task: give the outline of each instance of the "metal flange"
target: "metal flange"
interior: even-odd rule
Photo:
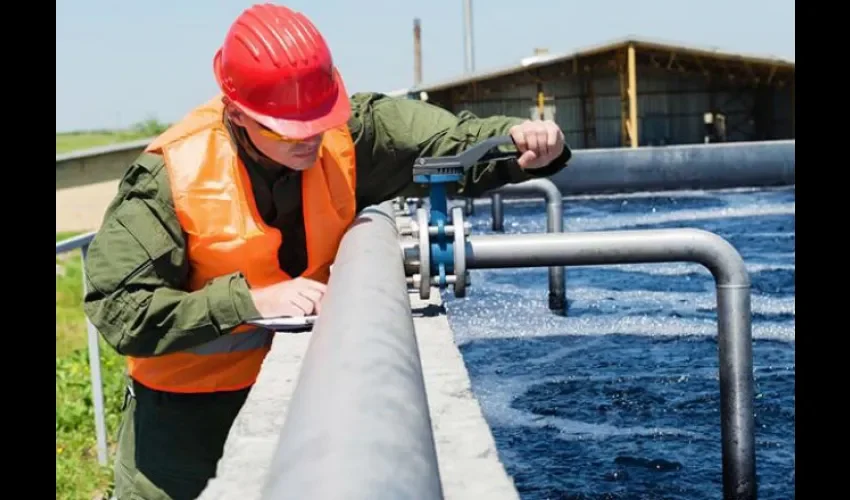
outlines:
[[[429,225],[429,216],[427,210],[419,207],[416,211],[416,223],[419,235],[419,290],[421,299],[426,300],[430,298],[430,292],[431,284],[430,271],[431,265]]]
[[[411,235],[416,239],[416,251],[412,252],[410,248],[405,250],[405,264],[410,267],[409,272],[413,275],[407,280],[414,289],[418,289],[420,298],[426,300],[430,298],[431,287],[436,286],[442,288],[451,286],[456,297],[462,298],[466,296],[466,289],[470,283],[468,271],[466,267],[466,258],[467,238],[470,232],[470,225],[464,221],[463,208],[458,206],[451,209],[449,223],[439,230],[437,225],[429,225],[429,214],[427,210],[422,208],[416,210],[415,219],[410,226]],[[432,238],[438,237],[438,233],[451,238],[452,272],[443,276],[432,276]]]
[[[465,297],[465,291],[467,283],[466,260],[466,240],[467,232],[463,214],[463,208],[456,206],[451,210],[451,222],[453,229],[454,242],[453,247],[453,269],[455,278],[453,286],[454,296],[460,298]]]

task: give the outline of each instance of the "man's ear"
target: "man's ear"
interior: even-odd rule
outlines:
[[[243,116],[238,110],[234,110],[229,113],[230,120],[236,125],[242,127],[246,126],[244,121]]]
[[[243,127],[245,126],[243,115],[239,109],[235,107],[227,97],[223,97],[222,100],[227,114],[229,118],[235,125]]]

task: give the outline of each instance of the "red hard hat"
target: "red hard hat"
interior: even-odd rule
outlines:
[[[349,100],[343,82],[333,63],[328,45],[313,23],[302,14],[285,7],[271,4],[257,4],[245,10],[232,25],[214,59],[214,72],[222,92],[249,117],[283,136],[294,138],[306,138],[347,122],[351,113]]]

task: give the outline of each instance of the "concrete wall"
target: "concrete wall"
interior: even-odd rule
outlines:
[[[90,231],[99,227],[104,211],[115,195],[118,183],[129,166],[152,139],[144,139],[122,144],[85,150],[56,156],[56,231]]]
[[[115,145],[89,149],[56,156],[56,191],[109,181],[120,180],[130,163],[136,159],[153,138],[149,138]]]

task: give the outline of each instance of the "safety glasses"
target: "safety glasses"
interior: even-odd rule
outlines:
[[[259,127],[259,134],[268,139],[273,140],[280,142],[292,144],[304,141],[299,139],[285,137],[258,123],[257,124]]]

